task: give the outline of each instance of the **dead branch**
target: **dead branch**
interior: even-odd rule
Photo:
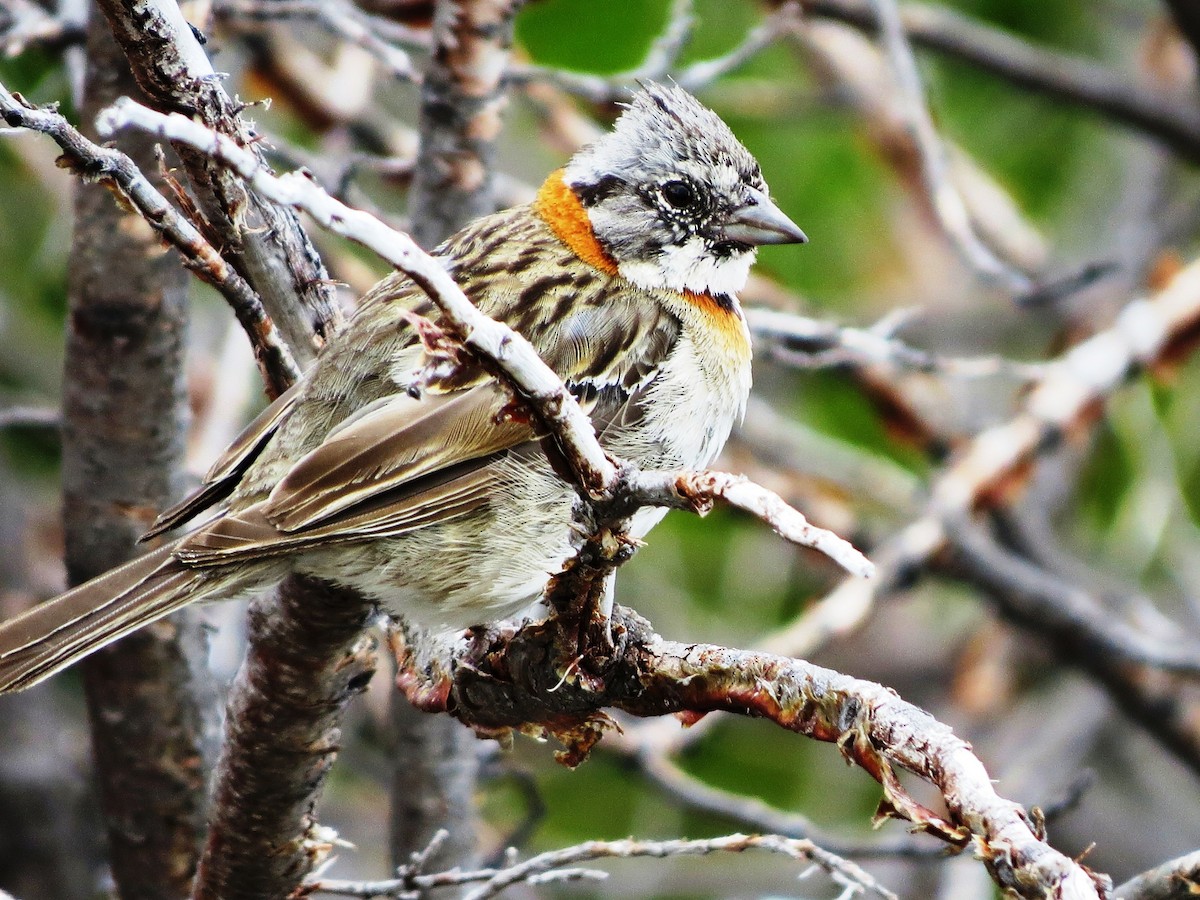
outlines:
[[[567,746],[559,758],[568,765],[578,764],[612,724],[601,710],[612,707],[643,717],[683,712],[689,719],[718,709],[768,719],[789,730],[838,745],[844,757],[866,769],[885,788],[880,816],[901,818],[955,847],[973,846],[1000,885],[1024,897],[1106,897],[1105,881],[1048,847],[1022,808],[998,796],[982,764],[950,729],[885,688],[800,661],[768,654],[662,640],[637,615],[618,607],[612,617],[617,646],[612,656],[563,658],[562,650],[576,624],[561,613],[544,623],[526,626],[513,634],[481,633],[453,664],[448,708],[455,717],[488,735],[515,729],[554,735]],[[592,590],[605,554],[601,540],[595,540],[550,591],[564,600]],[[937,786],[948,807],[945,819],[913,800],[898,782],[897,768],[909,771]]]
[[[1109,117],[1114,121],[1149,134],[1190,160],[1200,159],[1200,111],[1191,99],[1146,87],[1134,79],[1089,60],[1035,46],[1016,37],[977,22],[949,8],[910,1],[900,6],[901,22],[911,42],[961,60],[1022,87]],[[832,18],[865,29],[873,29],[875,20],[867,0],[802,0],[803,9],[811,15]]]
[[[707,855],[726,852],[739,853],[755,849],[783,855],[795,860],[808,862],[825,871],[851,896],[868,893],[893,900],[897,897],[859,867],[828,852],[808,841],[773,835],[752,835],[733,834],[724,837],[696,840],[643,841],[631,839],[618,841],[593,841],[544,853],[499,869],[437,873],[406,872],[399,878],[380,881],[351,881],[314,878],[305,887],[307,891],[362,898],[381,897],[410,898],[436,888],[478,884],[476,888],[464,895],[467,900],[483,900],[497,895],[517,884],[537,884],[582,878],[605,879],[607,872],[569,868],[579,863],[605,859],[651,858],[657,859]]]
[[[264,310],[257,294],[185,216],[175,209],[128,156],[117,149],[102,147],[87,139],[53,109],[33,107],[11,94],[0,84],[0,114],[8,126],[44,133],[53,139],[64,152],[64,161],[84,179],[106,184],[119,201],[128,201],[158,233],[181,253],[190,269],[204,281],[218,290],[227,301],[248,336],[269,396],[276,397],[299,377],[300,371],[288,348]]]

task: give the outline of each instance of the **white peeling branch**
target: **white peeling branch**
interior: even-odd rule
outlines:
[[[903,370],[964,379],[976,379],[1005,375],[1027,381],[1040,380],[1046,373],[1046,364],[1018,362],[994,355],[971,357],[944,357],[910,346],[894,336],[894,332],[906,316],[890,316],[867,329],[840,326],[830,322],[790,313],[763,308],[748,308],[746,312],[748,325],[760,348],[781,362],[801,368],[817,368],[840,365],[868,366],[883,365]]]
[[[10,127],[46,134],[58,144],[73,172],[85,179],[105,183],[138,212],[153,229],[180,252],[189,268],[224,296],[247,334],[269,393],[276,397],[299,377],[300,369],[274,323],[267,315],[257,294],[186,217],[167,201],[129,156],[116,149],[101,146],[89,140],[53,108],[35,108],[0,84],[0,118]]]
[[[438,260],[423,252],[410,237],[393,230],[374,217],[336,201],[302,171],[276,176],[265,170],[256,157],[230,140],[179,114],[162,115],[124,97],[99,116],[96,127],[106,136],[126,127],[134,127],[192,147],[231,168],[265,199],[308,212],[322,226],[370,249],[416,282],[437,306],[454,336],[483,360],[490,361],[555,436],[573,469],[576,480],[593,499],[626,506],[657,505],[703,512],[718,499],[758,516],[787,540],[824,552],[853,574],[868,576],[873,567],[858,551],[832,533],[813,526],[775,494],[742,478],[722,473],[642,472],[629,463],[616,464],[600,446],[589,418],[525,337],[478,311]]]
[[[426,35],[379,17],[370,15],[344,0],[219,0],[214,6],[214,13],[236,25],[240,21],[274,21],[293,19],[312,21],[336,37],[363,49],[374,57],[397,79],[415,83],[420,81],[420,74],[415,68],[409,55],[398,43],[425,50],[429,43]]]
[[[767,642],[773,652],[805,656],[834,634],[843,634],[857,626],[868,614],[876,597],[909,580],[950,544],[959,523],[1019,492],[1034,465],[1064,440],[1088,427],[1111,394],[1134,377],[1185,345],[1200,323],[1200,263],[1199,259],[1186,266],[1157,294],[1129,302],[1108,329],[1091,336],[1046,365],[1043,377],[1025,397],[1020,411],[1012,419],[979,432],[947,465],[931,486],[931,499],[926,514],[913,521],[873,552],[880,574],[870,582],[846,581],[808,610],[803,617]]]
[[[897,81],[905,119],[914,144],[920,156],[921,175],[933,209],[946,236],[968,265],[985,282],[999,286],[1018,296],[1030,294],[1035,285],[1029,277],[996,256],[980,239],[974,229],[968,209],[951,176],[949,157],[934,124],[927,105],[917,64],[895,0],[869,0],[879,28],[881,41]]]

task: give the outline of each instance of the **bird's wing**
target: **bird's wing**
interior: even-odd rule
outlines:
[[[232,494],[244,472],[295,407],[301,384],[297,382],[268,406],[239,434],[214,463],[197,489],[182,500],[161,513],[152,526],[139,540],[146,541],[179,526]]]
[[[248,497],[242,506],[235,494],[232,510],[183,540],[176,554],[197,566],[284,553],[309,544],[395,535],[474,510],[487,501],[499,476],[495,462],[511,452],[542,452],[535,446],[541,436],[512,403],[508,391],[480,369],[466,364],[455,376],[414,399],[397,386],[354,410],[310,445],[265,497]],[[599,431],[628,425],[639,414],[643,392],[678,339],[679,321],[631,283],[587,267],[529,211],[517,209],[478,221],[442,248],[455,276],[483,311],[522,332],[582,402]],[[366,388],[346,377],[344,353],[379,357],[369,368],[379,387],[397,350],[410,345],[415,337],[396,307],[439,319],[415,284],[396,274],[375,288],[363,301],[347,328],[337,335],[309,378],[310,393],[350,408],[345,398]]]
[[[233,510],[184,539],[175,551],[178,559],[196,566],[285,554],[310,545],[395,536],[471,512],[488,501],[500,476],[495,463],[511,452],[541,453],[536,443],[543,437],[513,403],[507,388],[490,379],[474,387],[442,394],[428,393],[418,400],[403,393],[378,401],[332,431],[322,443],[294,464],[265,500]],[[600,379],[578,369],[565,377],[602,435],[608,427],[626,427],[637,414],[645,390],[670,346],[662,329],[648,328],[616,364],[605,369]]]
[[[510,450],[537,438],[528,422],[504,416],[510,398],[498,384],[491,382],[467,390],[417,399],[401,394],[379,403],[330,435],[321,445],[299,459],[265,500],[231,511],[185,539],[175,551],[179,560],[200,565],[283,554],[310,544],[396,535],[471,511],[486,501],[495,474],[488,465]]]

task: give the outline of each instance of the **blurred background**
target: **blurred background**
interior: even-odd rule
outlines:
[[[498,155],[497,189],[504,205],[528,200],[544,176],[613,117],[630,73],[677,78],[724,118],[760,161],[774,199],[811,237],[808,246],[764,249],[743,305],[789,315],[757,319],[754,405],[719,467],[746,473],[891,566],[875,588],[847,587],[831,562],[786,545],[760,522],[719,509],[704,520],[673,512],[618,577],[617,595],[670,639],[778,649],[892,688],[969,739],[1005,797],[1048,811],[1051,843],[1120,882],[1200,842],[1200,699],[1194,682],[1200,629],[1200,371],[1183,334],[1146,374],[1101,390],[1018,463],[976,483],[977,524],[1009,563],[1034,569],[1050,609],[1083,604],[1076,626],[1020,605],[1021,591],[951,541],[910,559],[900,540],[980,434],[1012,420],[1068,347],[1119,325],[1120,309],[1163,288],[1195,256],[1200,228],[1200,102],[1195,46],[1166,3],[1136,0],[899,4],[916,52],[923,97],[909,93],[873,28],[871,6],[851,0],[778,5],[722,0],[536,0],[515,18],[514,73]],[[870,824],[882,791],[866,773],[846,766],[836,749],[752,720],[714,716],[689,733],[670,722],[628,723],[575,772],[556,765],[552,747],[518,736],[510,749],[480,742],[485,774],[478,789],[483,857],[513,843],[525,854],[598,838],[660,839],[767,830],[779,821],[858,861],[901,897],[990,898],[996,890],[977,861],[940,856],[933,838],[907,838],[902,823]],[[62,589],[57,426],[73,182],[48,138],[16,132],[0,140],[0,615],[9,616]],[[371,48],[345,40],[325,21],[262,1],[219,0],[188,14],[209,22],[207,50],[237,97],[274,102],[248,110],[280,170],[305,165],[332,191],[405,227],[419,90]],[[76,673],[0,704],[0,835],[0,885],[22,896],[92,896],[107,890]],[[331,874],[376,879],[388,873],[389,679],[381,675],[349,714],[346,742],[319,813],[347,841]],[[265,401],[246,342],[217,294],[192,283],[189,468],[197,475]],[[537,896],[837,897],[842,888],[780,856],[613,862],[607,883],[536,888]],[[0,2],[0,81],[37,102],[55,101],[75,121],[76,43],[14,39],[13,25],[30,10]],[[367,253],[310,228],[347,306],[386,269]],[[240,660],[241,609],[210,608],[213,680],[226,684]],[[423,4],[378,0],[357,9],[397,27],[419,45]],[[928,108],[941,175],[933,180],[912,101]],[[958,233],[931,191],[942,184],[969,221]],[[670,775],[648,770],[635,751],[641,741],[657,742]],[[1155,650],[1192,656],[1192,670],[1162,663]],[[758,801],[749,809],[679,782]],[[1087,641],[1091,628],[1115,632],[1117,648]],[[1121,639],[1147,650],[1120,657]],[[828,325],[819,342],[802,333]],[[708,74],[695,63],[725,61]]]

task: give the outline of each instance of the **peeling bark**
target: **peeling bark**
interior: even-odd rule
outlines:
[[[315,804],[342,742],[339,726],[346,704],[366,687],[375,667],[374,640],[363,632],[372,608],[353,593],[337,590],[318,580],[295,576],[284,581],[275,595],[253,602],[250,614],[251,645],[230,697],[226,738],[216,775],[210,831],[192,895],[197,900],[259,900],[288,897],[331,846],[315,821]]]

